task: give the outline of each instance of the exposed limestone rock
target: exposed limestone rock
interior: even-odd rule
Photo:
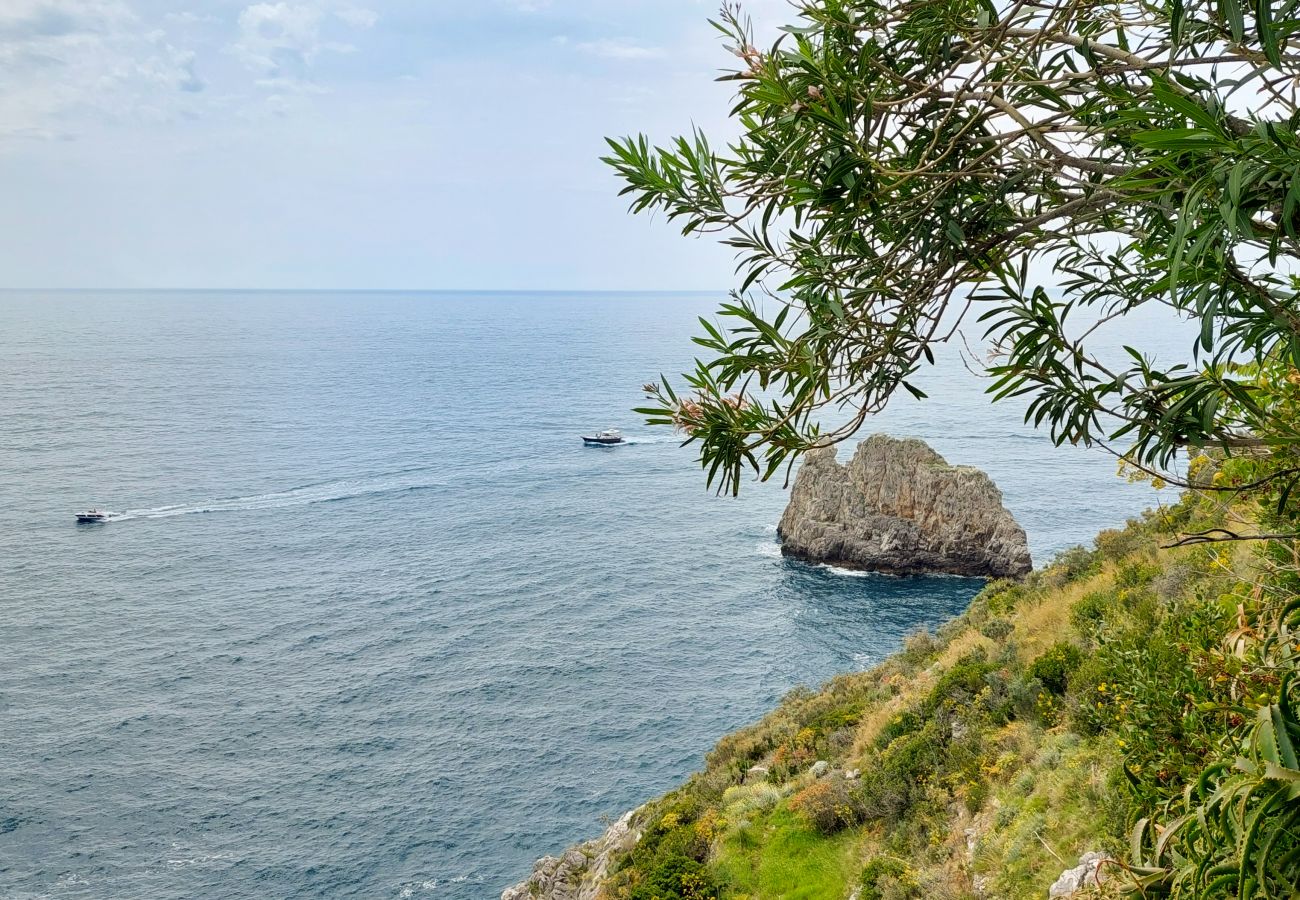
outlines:
[[[1068,897],[1089,888],[1094,888],[1106,881],[1106,874],[1100,871],[1102,863],[1111,860],[1105,853],[1091,852],[1083,855],[1078,866],[1065,871],[1049,889],[1048,898]]]
[[[900,575],[940,573],[988,577],[1022,577],[1032,569],[1025,533],[1002,504],[1001,493],[985,473],[971,466],[952,466],[920,439],[898,440],[878,433],[861,442],[851,460],[843,467],[836,462],[834,447],[811,451],[804,457],[779,528],[784,554],[812,561]]]
[[[626,814],[608,828],[600,837],[569,849],[560,857],[545,856],[535,864],[532,874],[526,881],[504,890],[500,900],[594,900],[599,896],[600,888],[615,857],[631,848],[641,836],[632,826],[633,811]]]

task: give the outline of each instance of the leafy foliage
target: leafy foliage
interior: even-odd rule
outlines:
[[[860,880],[861,900],[886,900],[891,894],[885,892],[892,890],[893,897],[919,897],[915,874],[904,860],[886,856],[876,856],[869,860],[863,869]]]
[[[1235,897],[1291,898],[1300,879],[1300,777],[1300,718],[1296,710],[1297,627],[1300,623],[1300,600],[1284,608],[1272,633],[1259,648],[1259,662],[1284,672],[1272,701],[1255,709],[1240,703],[1230,705],[1229,712],[1250,722],[1237,742],[1243,753],[1233,761],[1225,759],[1207,767],[1178,800],[1167,805],[1166,814],[1175,813],[1161,826],[1148,817],[1139,820],[1132,834],[1133,881],[1129,889],[1149,895],[1157,892],[1179,897]]]
[[[611,140],[608,161],[622,179],[634,211],[661,210],[688,234],[715,234],[738,254],[738,288],[696,341],[709,354],[686,379],[690,392],[679,394],[666,382],[647,385],[649,421],[676,425],[698,443],[711,485],[735,492],[746,468],[767,479],[806,448],[846,438],[901,388],[922,397],[914,378],[963,322],[978,321],[999,352],[988,366],[992,397],[1026,402],[1026,420],[1048,429],[1056,443],[1126,442],[1130,460],[1149,470],[1169,466],[1182,447],[1291,449],[1300,436],[1270,376],[1292,377],[1300,361],[1300,312],[1296,304],[1300,218],[1300,57],[1293,49],[1298,0],[1243,5],[1239,0],[1070,0],[1001,4],[980,0],[797,0],[798,19],[775,44],[760,50],[738,8],[727,5],[716,24],[740,59],[734,116],[743,134],[723,150],[698,132],[657,148],[644,136]],[[1097,327],[1155,305],[1200,322],[1194,364],[1160,367],[1135,346],[1117,363],[1096,352]],[[1035,258],[1053,263],[1052,292],[1032,276]],[[820,411],[847,409],[846,425],[823,432]],[[1280,491],[1297,483],[1293,472],[1275,485]]]
[[[1083,654],[1076,646],[1066,643],[1058,643],[1032,662],[1029,668],[1029,675],[1036,678],[1051,692],[1058,695],[1063,695],[1073,674],[1083,661]]]
[[[717,888],[706,867],[696,860],[681,854],[672,854],[660,858],[644,880],[633,889],[629,900],[716,900]]]
[[[807,819],[810,825],[823,834],[832,834],[842,829],[856,824],[862,820],[864,813],[861,800],[850,791],[849,786],[842,776],[831,775],[818,780],[791,798],[790,808]]]

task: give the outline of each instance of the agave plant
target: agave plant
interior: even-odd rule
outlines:
[[[1184,898],[1238,897],[1242,899],[1293,900],[1300,897],[1300,719],[1296,711],[1298,646],[1300,618],[1300,601],[1293,601],[1280,612],[1276,623],[1259,647],[1260,665],[1281,673],[1274,701],[1255,710],[1240,708],[1235,711],[1249,716],[1250,725],[1224,749],[1226,758],[1208,767],[1167,814],[1175,816],[1162,825],[1144,817],[1134,827],[1131,842],[1132,864],[1121,889],[1129,893]]]

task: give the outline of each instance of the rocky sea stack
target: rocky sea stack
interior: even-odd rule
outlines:
[[[1002,503],[1002,494],[985,472],[970,466],[952,466],[920,439],[899,440],[879,433],[861,442],[849,463],[838,465],[834,447],[812,450],[805,455],[779,526],[783,553],[800,559],[898,575],[943,574],[983,577],[1022,577],[1033,569],[1025,533]]]

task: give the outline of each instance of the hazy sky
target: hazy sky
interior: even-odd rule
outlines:
[[[664,140],[696,123],[724,135],[730,88],[712,79],[733,61],[706,20],[717,11],[715,0],[394,0],[170,3],[159,0],[0,0],[0,287],[274,287],[690,289],[726,287],[732,270],[730,252],[707,241],[683,239],[671,224],[627,215],[614,178],[599,161],[605,136],[644,131]],[[764,24],[790,18],[783,0],[753,0],[745,6]]]

